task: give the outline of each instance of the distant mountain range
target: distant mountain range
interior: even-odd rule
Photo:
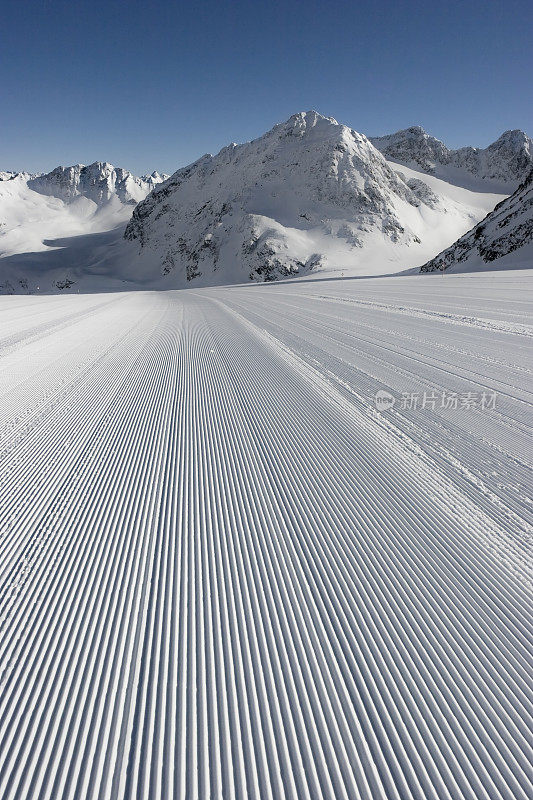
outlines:
[[[410,266],[431,265],[439,251],[448,252],[453,241],[459,241],[516,188],[533,167],[532,140],[521,131],[508,131],[486,149],[464,148],[452,151],[418,127],[371,139],[329,117],[311,111],[298,113],[252,142],[224,147],[216,156],[208,155],[169,176],[157,174],[139,177],[105,162],[58,168],[44,175],[0,173],[0,284],[4,291],[17,291],[22,282],[29,291],[71,286],[87,289],[125,285],[161,288],[280,279],[302,275],[360,275],[399,272]],[[513,195],[513,213],[530,201],[528,192]]]
[[[533,166],[533,140],[521,130],[511,130],[502,134],[499,139],[484,149],[469,147],[453,150],[448,149],[442,142],[426,133],[421,127],[416,126],[381,137],[371,137],[372,144],[390,160],[422,171],[452,182],[457,182],[470,188],[474,179],[477,188],[482,184],[495,185],[497,190],[514,190]]]
[[[68,167],[58,167],[49,173],[36,175],[28,173],[0,172],[0,281],[9,264],[5,259],[19,256],[23,254],[49,252],[56,246],[55,241],[104,232],[124,226],[131,215],[132,208],[140,201],[159,183],[167,177],[156,172],[149,176],[137,177],[126,170],[104,162],[96,162],[88,166],[79,164]],[[39,260],[35,254],[34,262]]]
[[[136,205],[158,184],[170,176],[154,172],[148,176],[137,177],[128,171],[105,162],[95,162],[87,166],[80,164],[68,167],[59,166],[49,173],[33,177],[28,180],[28,187],[41,194],[57,197],[66,202],[71,202],[81,196],[91,200],[100,206],[110,201],[116,196],[121,203],[128,205]]]

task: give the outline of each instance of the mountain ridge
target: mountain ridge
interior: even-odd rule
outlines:
[[[81,196],[88,198],[99,206],[110,201],[115,194],[124,205],[134,205],[141,201],[156,185],[169,177],[155,172],[138,178],[129,171],[120,167],[115,167],[108,162],[97,162],[87,165],[77,164],[66,167],[58,166],[50,172],[28,179],[28,186],[38,193],[58,197],[68,203]]]
[[[228,145],[213,156],[208,154],[176,172],[135,208],[125,231],[125,239],[138,247],[135,254],[154,275],[159,262],[164,276],[172,273],[187,280],[211,280],[215,272],[233,280],[272,280],[318,270],[338,259],[340,267],[360,258],[370,239],[383,256],[385,264],[395,245],[418,248],[426,220],[442,211],[442,200],[421,180],[403,178],[363,134],[315,111],[297,113],[249,143]],[[241,270],[231,269],[231,260],[243,262]],[[449,203],[448,212],[457,212],[457,204]]]
[[[521,131],[508,131],[484,151],[470,147],[453,152],[418,126],[407,130],[416,142],[425,141],[427,152],[418,148],[421,164],[407,165],[386,157],[367,136],[315,111],[299,112],[250,142],[226,145],[215,155],[207,154],[167,176],[156,172],[139,177],[107,162],[59,167],[44,175],[0,172],[0,271],[17,284],[19,269],[33,277],[41,271],[55,282],[85,281],[88,275],[95,287],[112,282],[160,288],[271,280],[309,274],[388,274],[425,264],[465,234],[512,191],[511,184],[520,167],[521,154],[531,140]],[[493,173],[508,177],[504,190],[496,191],[488,179],[479,180],[472,190],[448,175],[441,177],[429,161],[450,161],[450,153],[476,153],[490,151]],[[387,140],[397,144],[398,134],[392,134]]]
[[[506,131],[494,142],[484,148],[465,147],[454,150],[449,148],[441,141],[430,135],[420,126],[413,126],[395,133],[379,137],[370,137],[370,141],[389,159],[408,166],[415,164],[424,172],[453,181],[454,177],[453,171],[457,170],[456,180],[461,171],[482,182],[500,184],[507,187],[511,193],[523,179],[525,175],[533,166],[533,140],[524,132],[517,129]]]

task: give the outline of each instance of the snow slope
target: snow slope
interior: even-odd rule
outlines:
[[[0,298],[0,620],[0,796],[7,800],[121,798],[267,798],[295,800],[525,800],[531,796],[532,724],[531,450],[528,434],[532,424],[531,329],[526,300],[532,273],[449,276],[436,294],[433,277],[316,281],[158,293]],[[378,413],[372,400],[379,389],[393,393],[498,392],[495,409],[394,408]]]
[[[390,160],[436,176],[452,183],[479,191],[485,186],[487,190],[504,193],[511,193],[533,167],[533,140],[522,131],[518,130],[507,131],[495,142],[484,149],[480,148],[466,147],[456,150],[450,150],[439,140],[429,135],[419,125],[381,137],[371,137],[372,144]]]
[[[21,174],[12,180],[0,182],[0,258],[21,253],[47,251],[54,239],[107,230],[125,223],[131,212],[131,206],[125,206],[115,197],[99,208],[94,201],[82,196],[67,202],[57,196],[41,194],[30,188],[26,174]]]
[[[486,218],[451,246],[420,268],[420,272],[449,271],[468,271],[478,268],[486,269],[488,265],[496,269],[507,267],[533,267],[533,168],[524,181],[512,195],[498,204],[494,210],[488,214]]]
[[[65,168],[59,167],[48,174],[36,176],[25,173],[3,173],[0,182],[0,258],[27,253],[50,252],[55,240],[107,231],[125,224],[131,214],[132,206],[144,198],[152,188],[167,177],[156,173],[139,179],[127,171],[105,163],[97,162],[87,167],[81,165]],[[0,284],[9,277],[8,266],[0,261]],[[21,278],[28,278],[25,270],[19,270]]]
[[[501,195],[464,193],[460,201],[449,192],[438,195],[418,176],[405,181],[371,144],[365,136],[313,111],[294,115],[253,142],[226,147],[216,156],[207,155],[177,172],[136,207],[124,234],[131,246],[123,253],[124,277],[149,280],[163,286],[203,285],[274,279],[300,274],[347,271],[351,274],[378,274],[399,270],[403,265],[420,263],[470,227],[501,199]]]

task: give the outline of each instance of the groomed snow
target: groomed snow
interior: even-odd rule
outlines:
[[[156,293],[0,297],[0,682],[0,798],[334,798],[376,800],[525,800],[531,796],[532,702],[530,442],[527,437],[532,425],[531,330],[527,301],[531,272],[401,278],[330,280]],[[391,393],[497,392],[496,409],[375,409],[373,397],[380,388]]]

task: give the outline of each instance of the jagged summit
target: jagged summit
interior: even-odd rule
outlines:
[[[0,181],[4,181],[13,180],[16,178],[19,173],[9,170],[0,170]]]
[[[171,176],[165,173],[160,173],[155,170],[150,174],[143,175],[140,179],[146,183],[151,184],[154,186],[168,179]]]
[[[526,178],[533,166],[533,141],[525,132],[516,129],[507,131],[501,135],[498,139],[484,150],[476,151],[479,155],[479,171],[490,179],[505,180],[510,174],[516,182],[521,182]]]
[[[372,143],[390,160],[419,169],[448,181],[464,185],[473,178],[479,182],[498,184],[504,189],[508,186],[508,191],[513,191],[524,178],[533,165],[533,142],[527,134],[520,130],[511,130],[504,133],[493,143],[486,148],[465,147],[455,150],[448,149],[444,143],[428,134],[420,126],[414,126],[389,135],[371,138]]]
[[[67,167],[59,166],[49,173],[31,179],[27,182],[31,189],[45,195],[58,197],[66,202],[70,202],[82,196],[100,205],[107,203],[115,196],[124,204],[133,205],[141,201],[154,186],[163,181],[164,177],[155,172],[150,176],[139,178],[135,176],[129,171],[106,162],[95,162],[87,166],[78,164]]]
[[[370,141],[388,158],[406,165],[416,165],[425,172],[433,172],[436,164],[448,164],[450,160],[450,152],[443,142],[431,136],[421,126],[413,126],[392,134],[381,137],[371,137]]]
[[[335,118],[325,116],[314,110],[297,112],[289,117],[286,121],[277,124],[273,126],[272,131],[282,128],[288,129],[292,128],[303,132],[320,124],[327,123],[337,126],[340,125]]]
[[[368,255],[382,272],[403,248],[414,248],[418,262],[423,262],[421,238],[437,225],[438,215],[448,211],[447,222],[459,235],[477,217],[467,216],[455,201],[446,202],[420,180],[399,175],[365,135],[315,111],[297,112],[252,142],[227,145],[216,156],[204,155],[194,163],[177,171],[136,207],[124,235],[136,250],[128,252],[129,264],[138,259],[142,274],[166,275],[170,286],[193,280],[205,283],[244,280],[271,280],[322,268],[352,268],[361,261],[370,269]]]
[[[491,145],[488,147],[495,147],[501,144],[507,144],[514,148],[522,148],[529,149],[532,141],[525,132],[520,129],[512,129],[507,131],[506,131]]]
[[[362,247],[364,236],[374,229],[388,241],[414,242],[418,237],[401,222],[398,204],[417,209],[423,201],[393,170],[365,136],[314,111],[296,113],[257,139],[245,144],[225,146],[216,156],[205,155],[193,164],[178,171],[137,206],[125,233],[126,239],[138,245],[141,257],[158,260],[164,271],[181,274],[189,280],[218,271],[227,273],[238,263],[244,279],[261,277],[270,279],[310,269],[325,260],[324,239],[329,236],[353,254],[354,248]]]
[[[409,139],[417,139],[421,141],[428,141],[445,146],[442,141],[431,135],[420,125],[415,125],[402,129],[401,129],[394,133],[381,136],[382,137],[368,137],[373,143],[374,141],[387,143],[398,142]]]

